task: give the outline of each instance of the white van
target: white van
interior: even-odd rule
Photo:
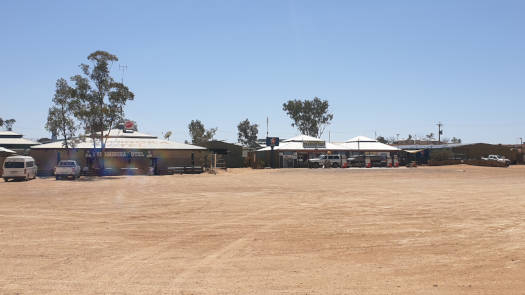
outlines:
[[[37,171],[37,167],[33,158],[29,156],[12,156],[6,158],[3,165],[3,174],[2,176],[6,182],[10,179],[20,179],[27,180],[36,178]]]

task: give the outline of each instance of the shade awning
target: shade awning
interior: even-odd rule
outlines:
[[[420,149],[418,150],[404,150],[405,152],[414,154],[417,153],[424,151],[424,149]]]
[[[0,154],[15,154],[17,153],[13,151],[2,147],[0,147]]]

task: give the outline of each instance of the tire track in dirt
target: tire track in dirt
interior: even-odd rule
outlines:
[[[169,249],[173,244],[173,242],[182,238],[190,236],[200,232],[204,232],[218,228],[233,222],[240,222],[258,215],[263,215],[276,209],[279,205],[275,205],[275,206],[229,219],[218,223],[202,227],[198,230],[167,238],[158,242],[154,245],[145,248],[141,248],[137,251],[111,262],[100,265],[94,269],[87,273],[83,273],[69,279],[72,281],[94,281],[102,279],[112,281],[126,281],[135,276],[140,267],[136,267],[148,261]]]
[[[286,217],[278,220],[272,220],[272,222],[246,234],[241,237],[230,242],[226,245],[210,253],[203,258],[198,260],[193,264],[188,266],[187,270],[184,271],[176,276],[175,280],[172,280],[167,290],[163,291],[172,292],[180,291],[182,284],[192,276],[198,272],[200,268],[212,265],[216,266],[223,264],[224,260],[221,258],[227,253],[243,247],[248,241],[252,241],[254,237],[262,231],[268,230],[272,228],[277,227],[291,220],[297,220],[297,216],[307,216],[309,211],[317,210],[327,204],[325,202],[316,203],[316,206],[303,207],[299,210],[294,211],[294,214],[287,214]]]

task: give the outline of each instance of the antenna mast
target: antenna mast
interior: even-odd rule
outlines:
[[[126,65],[120,65],[119,63],[119,69],[122,73],[121,79],[121,83],[124,84],[123,79],[125,71],[127,71],[128,66]]]

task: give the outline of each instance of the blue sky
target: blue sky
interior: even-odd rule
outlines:
[[[79,66],[93,50],[107,50],[121,59],[113,67],[114,77],[121,80],[118,64],[129,66],[123,78],[137,98],[126,107],[127,116],[137,121],[140,131],[160,135],[170,129],[176,141],[188,140],[187,124],[193,119],[200,119],[208,127],[218,127],[217,138],[236,142],[236,124],[246,118],[260,125],[260,138],[266,134],[266,116],[270,117],[270,135],[286,138],[298,134],[281,108],[285,100],[318,97],[329,100],[335,118],[323,136],[339,142],[357,135],[406,136],[410,134],[424,135],[437,130],[435,123],[442,120],[446,137],[460,137],[466,142],[516,143],[525,135],[525,1],[442,0],[433,1],[166,1],[12,1],[3,1],[0,13],[0,118],[16,118],[15,130],[32,139],[50,135],[43,129],[57,79],[80,73]]]

